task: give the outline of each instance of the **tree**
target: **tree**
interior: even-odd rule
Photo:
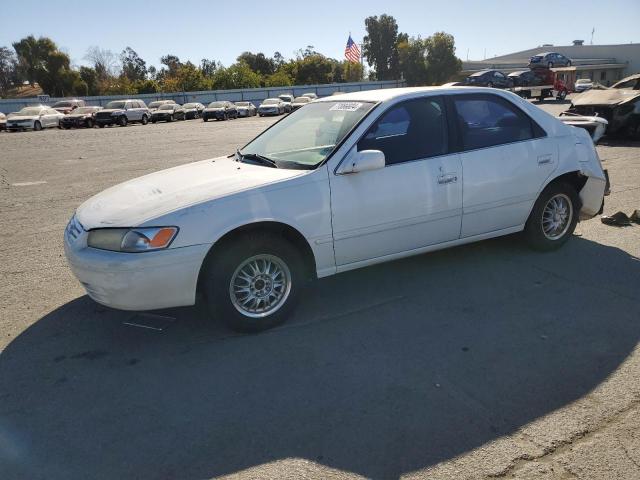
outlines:
[[[17,64],[17,60],[15,55],[12,50],[7,47],[0,47],[0,96],[6,96],[9,89],[14,85],[18,83]]]
[[[362,81],[363,77],[364,71],[363,67],[361,63],[356,63],[344,60],[346,61],[342,62],[343,68],[342,77],[344,82],[358,82]]]
[[[398,44],[399,64],[399,70],[409,86],[423,85],[428,82],[428,75],[426,59],[426,42],[419,37],[416,38],[413,37],[409,38],[402,38]]]
[[[276,67],[274,59],[266,57],[263,53],[260,52],[256,54],[246,51],[237,57],[237,62],[244,62],[255,72],[261,75],[270,75],[274,73],[276,69]]]
[[[138,94],[142,94],[155,93],[160,91],[160,85],[155,80],[151,79],[145,79],[143,80],[139,80],[135,82],[133,86]]]
[[[333,80],[334,64],[335,60],[329,59],[323,55],[316,53],[315,54],[304,56],[291,62],[287,66],[291,73],[290,74],[295,80],[295,84],[316,84],[329,83]]]
[[[280,52],[276,51],[273,56],[274,65],[277,72],[278,68],[279,69],[286,63],[284,58]]]
[[[176,79],[180,91],[197,91],[210,89],[212,83],[209,79],[205,78],[200,69],[190,62],[187,62],[179,66],[177,71],[175,77],[170,77]]]
[[[57,50],[57,47],[53,41],[46,37],[41,37],[37,39],[32,35],[12,44],[18,58],[18,67],[21,74],[32,86],[36,82],[38,77],[46,67],[44,66],[49,55]]]
[[[365,19],[365,23],[367,34],[363,40],[363,53],[369,64],[373,66],[376,72],[376,76],[378,80],[385,80],[396,79],[399,73],[398,68],[398,26],[394,17],[384,14],[379,17],[377,16],[371,16]]]
[[[120,68],[118,56],[108,49],[101,49],[96,46],[91,46],[87,51],[84,58],[92,63],[93,67],[97,74],[98,80],[103,81],[111,77],[118,76]]]
[[[227,68],[222,67],[217,70],[214,76],[213,83],[213,87],[217,89],[228,89],[251,88],[256,88],[260,87],[261,81],[261,77],[256,73],[244,62],[238,62]]]
[[[200,69],[203,75],[208,78],[212,78],[214,75],[217,69],[221,67],[220,63],[214,60],[210,60],[205,58],[203,58],[200,65]]]
[[[92,67],[81,66],[80,69],[79,74],[82,80],[87,86],[88,95],[95,96],[100,95],[100,91],[98,77],[96,71]]]
[[[429,82],[433,85],[438,85],[443,84],[462,69],[462,61],[455,56],[455,41],[453,36],[444,32],[437,32],[425,40],[427,52],[426,59]]]
[[[147,70],[146,63],[134,50],[127,46],[121,53],[120,58],[122,65],[122,72],[130,81],[134,82],[144,80],[147,75]]]
[[[176,76],[179,68],[182,64],[177,56],[169,54],[164,56],[160,59],[161,63],[167,67],[167,70],[163,69],[163,74],[172,77]]]
[[[265,86],[270,87],[290,86],[293,85],[293,79],[282,69],[266,77],[265,80]]]

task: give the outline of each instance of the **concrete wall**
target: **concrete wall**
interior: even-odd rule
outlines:
[[[349,92],[378,89],[404,87],[406,82],[399,80],[393,81],[384,81],[328,84],[249,89],[162,93],[108,96],[78,97],[85,99],[88,105],[97,105],[102,106],[113,100],[130,98],[141,99],[147,104],[155,100],[171,99],[181,104],[192,102],[199,102],[205,104],[218,100],[241,101],[251,101],[257,105],[266,98],[275,97],[281,94],[291,94],[299,96],[305,93],[315,93],[321,97],[328,96],[335,92]],[[7,113],[16,111],[28,105],[42,104],[37,98],[23,99],[0,99],[0,112]],[[57,98],[50,98],[47,104],[52,104],[61,99]]]

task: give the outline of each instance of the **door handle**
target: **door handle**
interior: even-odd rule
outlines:
[[[456,174],[444,174],[438,176],[438,184],[445,185],[443,184],[448,184],[457,182],[458,178]]]
[[[548,154],[546,155],[539,155],[537,161],[538,161],[538,165],[544,165],[552,163],[552,155]]]

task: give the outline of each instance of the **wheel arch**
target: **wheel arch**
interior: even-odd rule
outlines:
[[[299,230],[288,224],[283,222],[272,220],[262,220],[239,226],[231,229],[218,238],[210,248],[200,268],[197,283],[197,288],[198,292],[202,292],[202,282],[209,264],[215,260],[216,256],[223,254],[224,250],[224,245],[240,237],[256,233],[267,233],[277,236],[281,236],[295,246],[301,254],[305,270],[305,274],[309,279],[313,279],[317,278],[316,262],[314,253],[309,243],[306,238]]]
[[[567,183],[573,186],[578,194],[587,182],[588,177],[580,173],[580,171],[573,170],[558,175],[549,179],[540,190],[531,206],[527,219],[530,217],[535,205],[535,204],[542,193],[546,188],[555,183]],[[577,209],[580,210],[581,206]]]

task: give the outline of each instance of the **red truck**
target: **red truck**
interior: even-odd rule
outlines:
[[[558,78],[554,72],[547,68],[535,68],[535,69],[519,71],[509,74],[509,78],[513,83],[512,91],[524,98],[530,99],[534,98],[541,102],[548,97],[564,100],[569,91],[564,82]]]

